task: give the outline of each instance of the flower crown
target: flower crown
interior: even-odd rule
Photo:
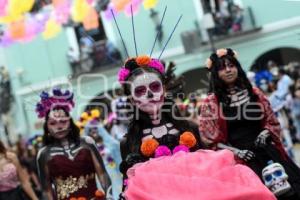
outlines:
[[[210,70],[212,67],[213,62],[211,58],[213,54],[214,55],[215,55],[219,58],[220,58],[226,55],[230,55],[236,58],[237,58],[237,52],[233,50],[229,49],[222,48],[222,49],[215,50],[217,51],[211,55],[211,57],[206,60],[206,67]]]
[[[56,107],[58,107],[63,108],[66,112],[70,112],[74,106],[74,102],[73,100],[74,94],[67,90],[64,92],[62,92],[62,90],[58,88],[54,88],[52,91],[53,95],[51,97],[50,94],[47,92],[43,91],[40,95],[41,100],[37,103],[36,108],[35,110],[38,115],[38,118],[44,118],[49,111]]]
[[[157,59],[152,58],[148,56],[144,55],[145,56],[139,56],[135,58],[131,58],[129,59],[125,62],[125,66],[122,66],[118,73],[118,82],[119,80],[120,84],[124,84],[131,72],[137,68],[149,67],[154,69],[158,71],[160,74],[164,74],[165,73],[165,69],[163,64]]]

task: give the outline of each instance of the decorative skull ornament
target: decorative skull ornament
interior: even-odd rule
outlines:
[[[265,185],[277,196],[279,196],[287,192],[291,189],[291,186],[288,181],[288,176],[285,171],[285,170],[281,164],[277,163],[273,163],[273,161],[270,161],[268,166],[263,169],[262,174]]]
[[[161,79],[159,77],[157,74],[149,72],[144,72],[144,73],[137,76],[132,80],[131,85],[131,92],[134,104],[141,110],[149,114],[156,114],[161,108],[163,104],[164,100],[164,91]]]

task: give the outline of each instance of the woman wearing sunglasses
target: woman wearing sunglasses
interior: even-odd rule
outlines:
[[[284,168],[288,176],[288,181],[293,188],[288,190],[285,184],[280,184],[270,188],[272,192],[278,196],[278,199],[300,199],[300,170],[287,155],[282,145],[280,135],[280,126],[271,108],[266,96],[258,89],[252,86],[240,64],[237,58],[237,53],[230,49],[220,49],[213,53],[207,61],[207,67],[211,73],[210,84],[210,90],[211,94],[205,99],[201,108],[200,125],[200,130],[203,139],[212,149],[227,149],[232,151],[238,161],[250,167],[263,181],[267,182],[273,180],[265,180],[262,175],[263,169],[267,166],[270,161],[281,164]]]
[[[111,194],[111,182],[109,177],[105,170],[104,164],[93,139],[89,137],[80,138],[79,129],[74,123],[70,115],[70,111],[74,107],[73,94],[68,91],[63,93],[60,89],[53,89],[53,97],[44,92],[40,95],[41,99],[36,108],[37,113],[39,118],[45,118],[44,129],[43,142],[45,146],[39,151],[37,158],[38,167],[40,179],[48,200],[52,200],[87,199],[85,200],[94,199],[110,198]],[[96,183],[96,175],[104,191],[97,190]]]
[[[227,150],[218,152],[203,150],[199,150],[201,147],[200,136],[198,131],[198,127],[192,124],[181,117],[175,104],[166,94],[166,85],[165,81],[170,77],[166,77],[164,66],[159,60],[151,58],[147,56],[139,56],[139,57],[128,59],[119,72],[119,80],[126,94],[132,103],[133,111],[127,133],[121,142],[121,149],[122,161],[120,169],[124,176],[124,191],[120,196],[121,199],[137,200],[146,199],[158,199],[171,200],[194,199],[224,200],[235,199],[260,200],[274,200],[275,198],[271,192],[262,184],[257,176],[247,167],[235,164],[233,153]]]

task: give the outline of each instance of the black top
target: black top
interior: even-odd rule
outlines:
[[[120,144],[121,153],[122,161],[120,166],[120,170],[123,175],[123,178],[126,179],[127,177],[126,173],[128,169],[134,165],[134,164],[147,161],[149,158],[145,157],[140,153],[142,152],[132,152],[130,147],[128,146],[127,139],[126,135],[125,135]],[[166,145],[171,149],[178,145],[178,141],[179,137],[182,133],[180,131],[178,135],[173,137],[173,135],[168,134],[157,140],[161,145]],[[193,133],[197,141],[197,142],[196,146],[190,149],[191,151],[195,151],[202,148],[203,146],[201,142],[198,127],[197,125],[191,122],[187,122],[188,126],[187,128],[186,126],[186,131],[189,131]]]
[[[262,130],[261,124],[262,116],[262,112],[260,107],[255,102],[251,100],[239,106],[229,107],[231,106],[223,106],[223,111],[227,124],[228,138],[228,142],[233,146],[242,149],[250,149],[254,146],[254,142],[259,134]]]

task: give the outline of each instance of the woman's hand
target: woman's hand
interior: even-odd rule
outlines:
[[[255,155],[252,151],[248,150],[240,150],[238,149],[234,151],[234,154],[239,158],[247,162],[251,160],[255,157]]]
[[[223,144],[224,143],[219,143],[218,142],[217,147],[221,149],[226,149],[232,151],[234,155],[243,160],[247,162],[251,160],[255,157],[255,155],[252,151],[248,150],[241,150],[237,148]]]
[[[259,147],[263,147],[267,145],[267,141],[269,137],[270,138],[271,135],[270,134],[268,130],[265,130],[261,132],[257,137],[255,141],[255,146]]]

